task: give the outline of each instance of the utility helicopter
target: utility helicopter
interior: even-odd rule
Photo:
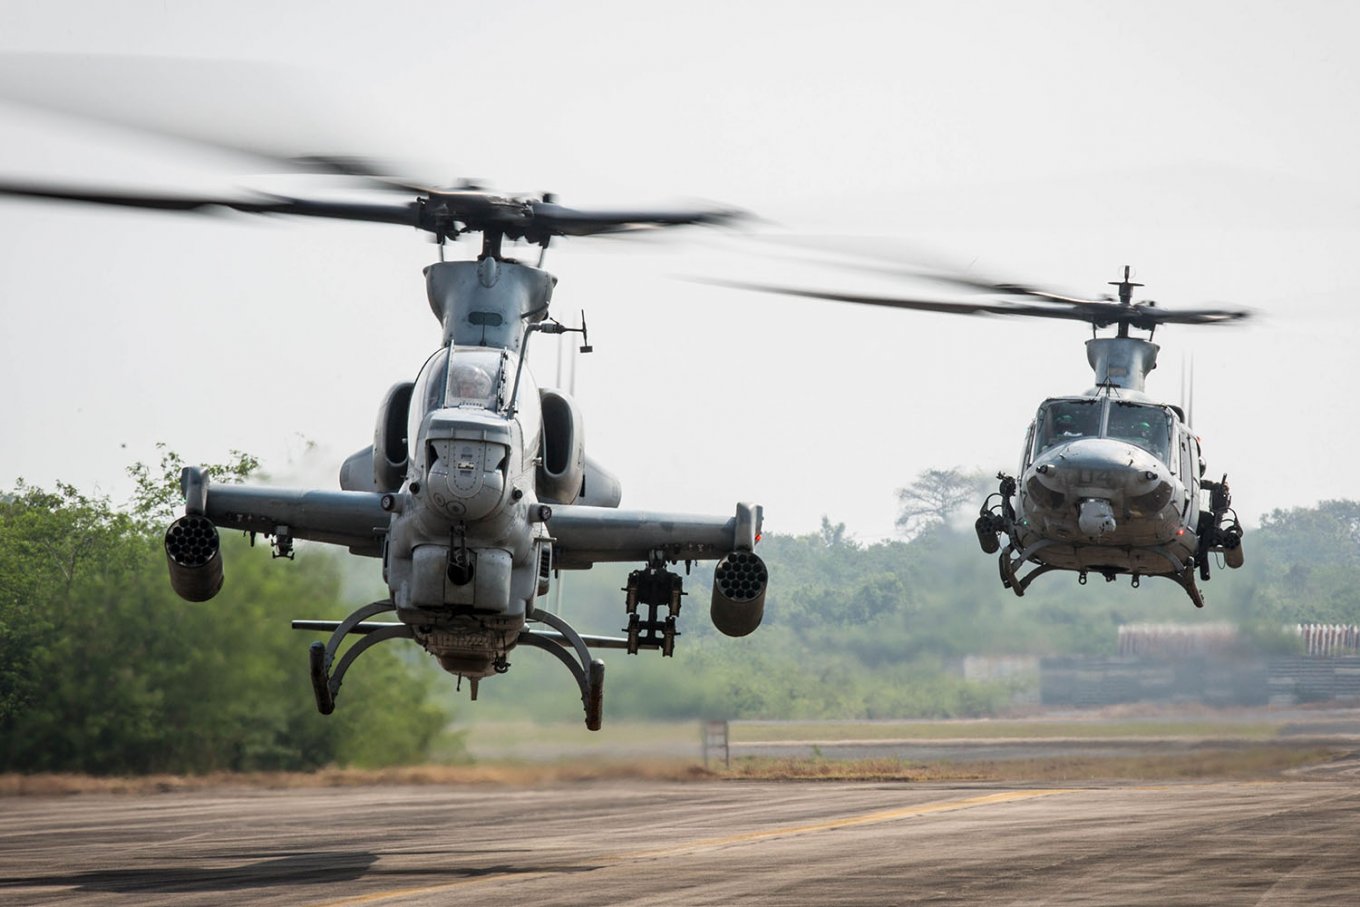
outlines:
[[[621,509],[620,481],[585,452],[582,411],[567,392],[538,386],[526,365],[527,347],[534,334],[581,334],[581,351],[590,352],[584,314],[579,327],[568,327],[547,315],[556,279],[540,265],[553,238],[731,221],[738,212],[714,208],[610,211],[564,207],[551,196],[503,196],[475,186],[439,190],[384,176],[356,159],[310,158],[307,162],[386,193],[379,202],[298,197],[158,195],[0,181],[0,196],[181,212],[229,211],[364,221],[415,227],[438,241],[441,259],[424,270],[429,304],[442,329],[442,342],[413,379],[392,385],[378,407],[373,441],[343,462],[337,490],[297,490],[212,483],[203,468],[187,467],[180,478],[186,511],[168,527],[164,540],[171,586],[180,597],[196,603],[214,598],[225,582],[219,528],[270,537],[273,557],[292,559],[296,539],[344,546],[353,554],[380,560],[389,597],[359,608],[342,621],[296,620],[293,627],[331,634],[310,646],[310,672],[317,708],[331,714],[344,676],[360,653],[387,639],[412,639],[477,695],[480,680],[508,671],[510,653],[521,645],[545,650],[564,664],[578,684],[588,729],[600,729],[605,663],[590,654],[591,648],[650,649],[673,655],[684,588],[676,564],[718,559],[709,612],[716,627],[729,637],[750,634],[761,624],[769,572],[754,549],[761,536],[763,508],[739,502],[732,516],[706,516]],[[605,562],[637,563],[624,588],[625,637],[584,636],[559,616],[536,604],[562,572]],[[481,249],[475,260],[444,261],[445,242],[480,233]],[[502,252],[505,239],[540,247],[538,266],[522,264]]]
[[[1249,317],[1247,310],[1222,308],[1169,310],[1151,301],[1133,302],[1134,283],[1126,265],[1122,280],[1111,282],[1119,297],[1081,298],[1016,283],[1001,283],[946,273],[912,272],[916,276],[1006,298],[988,302],[851,294],[733,281],[703,281],[730,287],[883,307],[973,315],[1001,315],[1085,321],[1092,325],[1092,338],[1085,343],[1096,384],[1079,394],[1045,399],[1027,430],[1017,477],[998,473],[999,488],[984,501],[974,527],[983,553],[997,554],[1002,585],[1021,597],[1036,577],[1055,570],[1076,571],[1083,586],[1092,572],[1112,581],[1127,573],[1136,588],[1144,576],[1164,576],[1181,585],[1197,608],[1205,604],[1195,579],[1209,580],[1212,554],[1234,569],[1243,565],[1242,529],[1233,510],[1226,474],[1220,481],[1205,480],[1206,464],[1183,407],[1159,402],[1145,392],[1145,377],[1155,368],[1160,347],[1150,339],[1161,324],[1229,324]],[[1115,336],[1098,336],[1098,330],[1114,326]],[[1147,339],[1129,335],[1131,328],[1147,332]],[[1020,576],[1026,563],[1034,568]]]

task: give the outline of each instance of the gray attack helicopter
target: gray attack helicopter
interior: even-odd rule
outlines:
[[[736,213],[718,209],[602,211],[563,207],[550,196],[504,196],[474,186],[442,191],[386,178],[354,160],[310,158],[307,162],[407,196],[405,201],[356,202],[271,196],[239,199],[91,191],[58,185],[0,182],[0,195],[192,213],[228,210],[397,224],[424,230],[440,244],[440,261],[425,268],[428,302],[442,326],[442,342],[413,379],[393,385],[378,407],[373,442],[344,461],[337,490],[294,490],[213,483],[201,467],[183,469],[184,514],[167,528],[165,543],[171,586],[184,599],[197,602],[214,598],[225,581],[218,529],[241,530],[271,538],[273,556],[292,559],[296,539],[344,546],[353,554],[380,559],[390,597],[357,609],[342,621],[296,620],[293,627],[331,634],[310,646],[311,679],[319,711],[332,713],[342,680],[356,658],[374,644],[391,639],[412,639],[476,694],[481,679],[508,671],[510,653],[518,646],[536,647],[559,659],[577,680],[590,730],[602,726],[604,666],[590,648],[674,652],[684,582],[675,565],[717,559],[709,614],[717,629],[729,636],[749,635],[762,621],[768,573],[754,549],[761,536],[763,509],[739,502],[732,517],[705,516],[621,509],[620,481],[585,453],[581,410],[568,393],[538,386],[525,364],[529,340],[536,334],[581,333],[582,352],[590,351],[584,314],[579,327],[568,327],[547,315],[556,277],[503,255],[503,240],[523,241],[546,250],[552,238],[730,221]],[[537,603],[560,573],[605,562],[638,562],[625,587],[626,636],[585,636]],[[444,261],[444,244],[465,234],[481,234],[481,250],[475,261]]]
[[[1243,565],[1242,529],[1232,508],[1228,482],[1206,480],[1199,439],[1191,430],[1182,407],[1159,402],[1144,391],[1146,375],[1155,368],[1159,346],[1150,339],[1160,324],[1229,324],[1250,316],[1246,310],[1218,308],[1168,310],[1151,301],[1135,302],[1127,265],[1122,280],[1113,282],[1119,298],[1084,299],[1015,283],[997,283],[955,275],[909,272],[924,278],[1010,298],[980,302],[849,294],[728,281],[707,281],[738,288],[877,306],[972,315],[1004,315],[1086,321],[1092,325],[1092,338],[1085,343],[1096,384],[1079,395],[1049,398],[1040,405],[1026,436],[1017,477],[999,473],[1000,488],[983,502],[975,527],[983,553],[997,554],[1002,585],[1021,597],[1034,578],[1054,570],[1076,571],[1083,585],[1091,572],[1111,581],[1127,573],[1136,588],[1142,576],[1164,576],[1181,585],[1197,608],[1204,604],[1195,578],[1210,579],[1211,555],[1220,554],[1229,568]],[[1102,337],[1096,331],[1113,326],[1117,335]],[[1148,332],[1147,339],[1130,336],[1130,328]],[[1019,575],[1025,564],[1035,565],[1026,575]]]

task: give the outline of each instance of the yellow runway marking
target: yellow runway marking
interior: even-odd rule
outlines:
[[[713,838],[700,839],[662,849],[626,852],[611,858],[604,858],[604,862],[621,863],[694,853],[712,849],[852,827],[889,822],[929,815],[1042,797],[1080,792],[1081,789],[1044,789],[1003,792],[871,812],[797,825],[792,825]],[[348,907],[402,898],[441,893],[480,883],[511,880],[533,880],[558,875],[554,871],[520,872],[493,872],[440,884],[382,891],[327,902],[317,907]]]

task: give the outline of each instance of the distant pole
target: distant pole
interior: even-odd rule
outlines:
[[[725,770],[730,768],[729,722],[725,720],[710,720],[704,722],[704,767],[709,769],[710,761],[710,754],[716,750],[721,750]]]

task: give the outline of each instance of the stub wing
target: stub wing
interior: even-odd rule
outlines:
[[[219,484],[195,483],[195,477],[185,476],[186,512],[205,516],[219,528],[241,530],[341,545],[358,555],[381,556],[383,539],[390,523],[390,514],[382,508],[383,494],[370,492],[301,490]]]
[[[657,555],[664,561],[717,560],[737,551],[752,551],[761,533],[762,509],[758,504],[738,503],[734,516],[725,518],[709,516],[574,505],[554,505],[548,528],[554,540],[554,564],[561,569],[585,569],[599,562],[653,562]]]

